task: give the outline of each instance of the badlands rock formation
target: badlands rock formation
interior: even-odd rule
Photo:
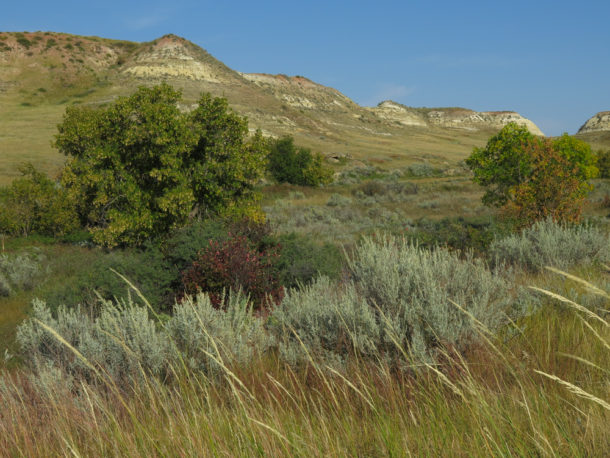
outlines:
[[[610,111],[604,111],[598,113],[592,117],[579,129],[578,133],[584,133],[604,131],[610,131]]]
[[[371,110],[380,118],[400,123],[406,126],[418,126],[425,127],[434,126],[472,130],[477,130],[483,128],[495,128],[499,129],[511,122],[526,126],[530,132],[536,135],[543,136],[542,132],[534,123],[515,112],[509,111],[478,112],[462,108],[440,108],[436,109],[420,108],[411,108],[392,101],[384,101]]]

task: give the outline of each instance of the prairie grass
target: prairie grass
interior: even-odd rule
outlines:
[[[120,389],[98,368],[99,376],[88,383],[79,380],[69,384],[51,368],[34,376],[26,370],[14,370],[0,378],[0,451],[9,456],[417,456],[604,456],[610,444],[606,426],[610,416],[607,404],[610,397],[609,329],[607,325],[549,298],[535,314],[525,317],[496,335],[480,327],[480,343],[459,354],[447,348],[439,362],[405,372],[396,372],[381,362],[368,362],[355,358],[340,372],[312,358],[308,364],[294,369],[272,353],[254,353],[248,366],[223,364],[220,380],[173,365],[173,383],[146,375],[128,388]]]

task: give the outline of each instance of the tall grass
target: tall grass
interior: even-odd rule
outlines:
[[[17,370],[0,378],[0,449],[7,455],[39,456],[60,455],[91,456],[412,456],[604,456],[610,444],[607,432],[610,371],[609,359],[610,329],[602,316],[583,312],[550,297],[536,313],[518,320],[495,335],[476,321],[480,342],[460,354],[448,347],[440,351],[438,361],[413,372],[396,372],[382,360],[373,361],[352,357],[341,371],[329,366],[312,351],[309,363],[296,368],[274,353],[252,352],[247,365],[221,356],[223,337],[211,333],[207,318],[187,320],[203,339],[190,348],[215,357],[219,377],[211,377],[174,360],[168,367],[172,382],[146,372],[132,384],[120,389],[98,361],[84,359],[82,364],[95,366],[97,374],[88,380],[75,378],[66,384],[65,373],[51,366],[40,367],[37,373]],[[230,322],[243,324],[249,320],[237,303]],[[60,334],[48,334],[76,358],[81,358]],[[117,346],[133,347],[126,336],[114,334]],[[194,334],[183,329],[175,335]]]

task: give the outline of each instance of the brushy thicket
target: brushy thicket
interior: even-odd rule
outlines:
[[[416,361],[432,361],[436,348],[443,344],[463,350],[473,338],[476,331],[472,316],[490,330],[506,322],[507,315],[517,315],[522,312],[523,292],[515,288],[509,271],[489,270],[483,261],[466,254],[466,260],[442,248],[432,251],[420,248],[401,238],[387,237],[378,239],[364,238],[348,264],[352,280],[341,288],[322,278],[308,288],[291,291],[271,317],[271,327],[284,330],[275,334],[287,338],[279,347],[289,361],[306,361],[309,357],[307,351],[321,356],[330,361],[343,361],[353,353],[386,359],[391,364],[404,364],[405,352]],[[458,308],[455,303],[464,309],[470,316]]]
[[[15,255],[0,254],[0,296],[9,296],[18,291],[23,290],[30,290],[35,286],[36,280],[41,269],[42,256],[37,253],[29,253],[27,252]]]
[[[90,362],[101,367],[115,378],[122,381],[138,377],[143,372],[167,377],[170,367],[187,365],[207,372],[228,363],[248,364],[254,353],[276,348],[283,359],[292,364],[302,364],[314,356],[331,365],[343,365],[351,355],[382,360],[395,367],[404,367],[413,362],[429,362],[435,359],[437,349],[444,345],[460,350],[465,349],[474,337],[476,329],[473,318],[491,331],[506,322],[506,316],[520,312],[520,291],[512,284],[510,272],[489,270],[484,263],[469,256],[464,260],[442,248],[432,251],[416,247],[407,240],[389,237],[378,239],[367,238],[358,246],[349,265],[351,280],[339,284],[323,277],[308,286],[291,290],[268,318],[255,314],[251,305],[240,294],[228,296],[218,308],[206,293],[175,304],[173,316],[157,323],[149,318],[149,310],[130,301],[104,302],[99,314],[92,318],[79,309],[59,309],[56,319],[41,301],[34,305],[33,319],[20,326],[18,340],[27,359],[38,368],[50,364],[64,369],[71,375],[85,374],[91,377],[91,369],[71,350],[41,326],[40,321],[53,329]]]
[[[115,270],[130,279],[142,292],[157,310],[168,310],[173,303],[173,295],[174,281],[178,274],[166,261],[161,251],[157,246],[151,244],[142,249],[129,249],[98,253],[91,265],[85,266],[71,277],[55,285],[48,286],[43,299],[53,310],[62,305],[73,307],[79,304],[88,307],[95,306],[99,303],[100,299],[111,300],[115,298],[125,298],[128,292],[128,286],[111,269]]]
[[[214,375],[222,366],[236,362],[246,364],[254,351],[265,351],[272,339],[263,331],[263,322],[254,316],[246,298],[239,294],[230,295],[223,300],[222,311],[214,306],[207,295],[200,294],[176,305],[173,316],[163,324],[153,321],[146,307],[137,305],[130,301],[105,302],[98,316],[94,318],[79,308],[60,308],[55,317],[42,301],[34,301],[32,315],[18,330],[17,339],[29,364],[40,372],[45,372],[48,368],[59,369],[69,377],[91,379],[99,370],[92,368],[102,368],[103,372],[122,384],[126,384],[145,375],[159,376],[165,378],[171,375],[171,369],[186,365],[192,369],[200,370],[209,375]],[[47,326],[64,339],[64,343],[40,323]]]
[[[279,280],[279,274],[276,265],[279,255],[276,247],[261,250],[244,235],[231,235],[227,241],[218,241],[210,240],[207,246],[201,250],[190,268],[183,272],[182,277],[183,288],[186,294],[195,294],[200,291],[208,293],[212,301],[216,306],[220,306],[224,292],[230,290],[247,292],[255,308],[260,309],[267,308],[280,302],[284,294],[284,289]]]
[[[577,265],[596,263],[610,263],[610,239],[607,234],[598,228],[588,225],[561,225],[548,220],[538,222],[520,232],[492,242],[489,251],[490,259],[500,263],[507,263],[518,266],[533,272],[539,271],[546,266],[552,266],[565,270]]]

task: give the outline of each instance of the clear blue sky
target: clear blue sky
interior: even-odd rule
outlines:
[[[5,1],[0,8],[0,31],[52,31],[138,41],[149,41],[167,33],[183,36],[204,48],[221,61],[237,71],[297,74],[337,89],[362,105],[374,105],[387,98],[411,106],[460,106],[478,110],[514,110],[531,119],[548,135],[574,133],[593,114],[610,108],[610,0],[552,1],[541,0],[485,1],[357,1],[223,1],[167,0],[131,1],[104,0],[91,7],[84,1]]]

